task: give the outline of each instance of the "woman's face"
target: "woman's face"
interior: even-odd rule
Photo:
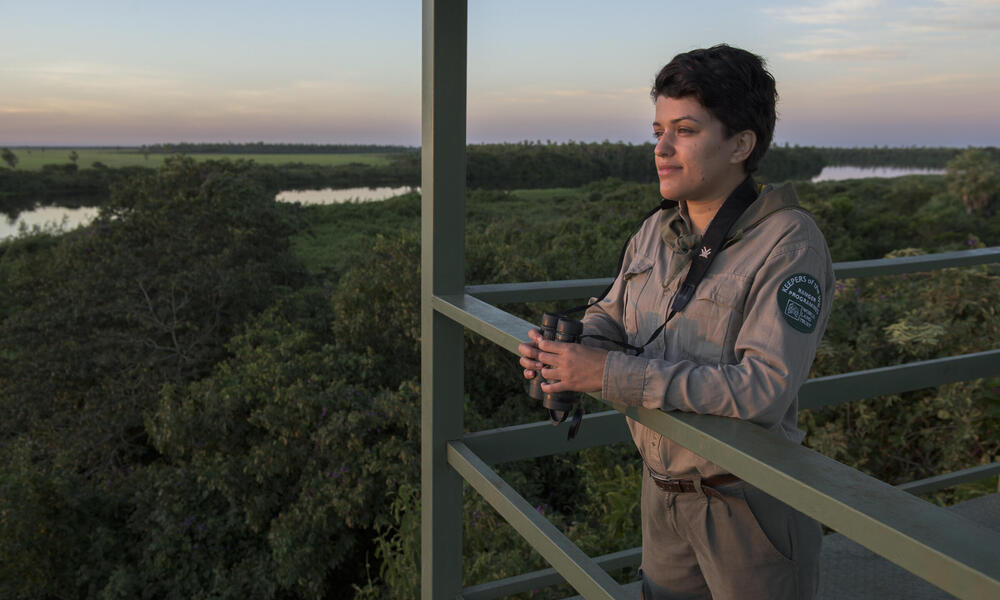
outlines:
[[[723,201],[745,177],[743,162],[745,156],[740,149],[739,134],[727,138],[724,125],[693,97],[675,98],[659,96],[655,103],[654,136],[657,140],[654,150],[655,162],[659,178],[661,195],[667,199],[686,202]]]

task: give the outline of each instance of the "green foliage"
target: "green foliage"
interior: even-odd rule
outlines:
[[[266,312],[231,343],[232,358],[219,365],[211,376],[181,389],[167,387],[149,425],[150,436],[171,465],[153,479],[147,502],[141,502],[134,521],[137,528],[155,525],[141,540],[148,551],[125,578],[148,591],[150,586],[162,585],[160,594],[189,598],[201,591],[258,597],[341,597],[357,579],[356,566],[370,548],[370,529],[387,523],[387,491],[416,478],[418,389],[408,381],[395,390],[370,390],[347,381],[340,348],[329,339],[330,316],[320,293],[313,289]],[[257,590],[232,589],[232,581],[251,581]],[[169,580],[174,573],[186,573],[183,579]],[[204,552],[189,553],[191,543]],[[161,515],[166,505],[171,514]]]
[[[989,216],[994,215],[995,205],[1000,195],[1000,161],[980,149],[969,149],[948,162],[946,175],[949,191],[960,197],[968,213]]]
[[[993,267],[937,270],[933,273],[839,281],[832,316],[813,369],[813,375],[826,375],[987,350],[994,347],[1000,335],[1000,276]],[[802,413],[800,420],[807,433],[807,443],[824,454],[891,483],[901,483],[990,462],[1000,453],[1000,443],[991,432],[1000,428],[1000,380],[969,381],[882,398],[876,398]],[[896,254],[913,255],[913,250]]]
[[[380,203],[303,207],[274,204],[267,172],[249,163],[201,163],[174,157],[162,171],[123,183],[94,225],[70,235],[32,234],[0,245],[0,596],[126,598],[413,598],[419,584],[419,200],[416,194]],[[468,192],[465,254],[467,282],[482,283],[612,276],[622,245],[659,197],[656,184],[606,179],[575,188]],[[830,324],[812,374],[825,375],[993,348],[1000,332],[997,268],[979,267],[839,283]],[[987,462],[1000,452],[993,432],[1000,423],[1000,381],[972,381],[802,414],[811,447],[894,483]],[[829,238],[836,261],[909,254],[1000,244],[998,224],[970,216],[942,177],[795,184]],[[638,507],[641,469],[633,446],[624,444],[500,465],[498,473],[591,556],[639,545]],[[479,336],[465,338],[465,428],[477,430],[544,419],[542,409],[525,396],[516,359]],[[467,490],[462,503],[466,586],[547,566],[479,495]],[[536,302],[503,306],[531,322],[544,310],[579,304]],[[600,152],[597,146],[562,148],[567,161]],[[522,596],[553,599],[573,593],[565,586]],[[543,150],[527,146],[510,151],[547,159]],[[588,410],[604,407],[588,398]]]
[[[0,352],[6,359],[0,366],[0,441],[23,435],[38,436],[45,446],[73,452],[82,468],[125,464],[146,451],[141,416],[164,381],[180,383],[201,376],[225,354],[224,345],[248,316],[266,307],[280,290],[301,280],[300,270],[290,257],[288,236],[296,230],[292,219],[244,175],[242,166],[229,164],[201,165],[178,158],[151,178],[140,178],[121,188],[91,226],[66,236],[47,252],[26,253],[21,245],[5,251],[0,267],[6,287],[0,326]]]
[[[755,178],[762,182],[779,182],[793,180],[808,180],[820,174],[823,168],[827,164],[820,151],[814,148],[796,146],[792,147],[772,145],[761,162],[758,172],[754,174]]]
[[[946,147],[901,147],[873,146],[871,147],[822,147],[813,149],[822,156],[825,164],[832,165],[845,165],[863,167],[874,167],[878,166],[940,169],[945,167],[945,163],[960,153],[961,149]],[[994,147],[984,149],[996,156],[1000,151]]]
[[[39,461],[37,445],[27,439],[20,439],[0,447],[0,548],[0,597],[20,600],[66,597],[69,590],[78,590],[77,596],[91,596],[101,587],[104,576],[122,557],[115,524],[126,517],[127,507],[121,494],[108,489],[114,484],[108,479],[97,486],[60,457],[53,460]]]
[[[8,148],[3,148],[0,152],[0,157],[11,169],[15,169],[19,161],[19,159],[15,153]]]

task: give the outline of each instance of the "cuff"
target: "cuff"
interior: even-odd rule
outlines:
[[[629,406],[643,406],[643,398],[646,381],[646,373],[650,360],[646,358],[628,355],[619,351],[611,351],[607,356],[603,375],[602,394],[604,400],[617,404]]]

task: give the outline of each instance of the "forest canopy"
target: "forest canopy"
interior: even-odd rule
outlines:
[[[307,207],[274,202],[274,182],[254,163],[174,158],[158,171],[140,170],[107,182],[112,191],[94,223],[69,233],[35,231],[0,244],[0,572],[0,598],[103,598],[412,598],[419,578],[419,193],[380,202]],[[470,284],[612,276],[622,242],[659,198],[656,184],[618,177],[578,183],[569,174],[562,189],[472,189],[467,199],[466,279]],[[833,317],[812,370],[813,377],[990,349],[1000,337],[1000,270],[994,265],[836,283]],[[892,484],[990,462],[1000,451],[1000,379],[968,381],[801,414],[808,446]],[[1000,245],[1000,222],[968,207],[959,175],[795,184],[801,200],[825,233],[836,262]],[[638,546],[638,471],[634,446],[617,445],[508,464],[499,469],[505,479],[591,556]],[[476,335],[466,337],[466,426],[472,431],[544,419],[543,411],[524,394],[515,358]],[[478,495],[467,493],[463,513],[466,586],[546,566]],[[557,160],[631,161],[628,151],[597,146]],[[503,307],[531,322],[558,303],[521,303]],[[967,486],[931,498],[948,504],[978,492]],[[528,146],[511,149],[511,156],[546,158],[544,151]],[[507,169],[521,183],[536,177],[512,160]],[[974,156],[954,170],[994,164]],[[562,597],[571,592],[563,587],[533,597]],[[588,398],[588,411],[604,408]]]

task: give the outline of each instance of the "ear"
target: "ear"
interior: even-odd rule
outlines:
[[[749,156],[755,147],[757,139],[756,133],[751,130],[744,130],[733,135],[735,142],[733,152],[730,158],[730,162],[734,164],[743,163]]]

